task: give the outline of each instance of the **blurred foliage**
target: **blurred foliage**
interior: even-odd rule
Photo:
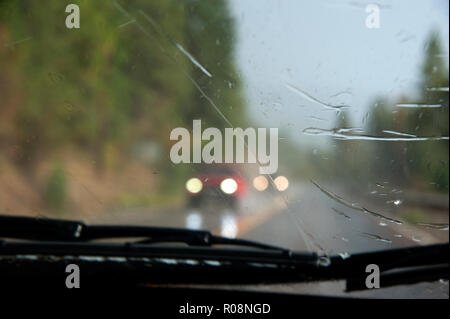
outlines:
[[[52,170],[48,179],[46,188],[45,192],[43,196],[48,207],[54,212],[60,212],[64,207],[67,197],[67,178],[62,166],[58,166]]]
[[[353,179],[360,179],[374,182],[373,177],[377,178],[377,182],[384,180],[393,180],[399,185],[413,184],[423,189],[432,188],[448,192],[449,182],[449,141],[426,141],[422,142],[392,141],[384,141],[380,140],[375,142],[359,141],[333,141],[335,148],[334,153],[334,172],[351,175]],[[421,70],[422,80],[418,89],[419,97],[405,96],[393,103],[383,96],[377,97],[372,104],[370,110],[367,115],[364,130],[360,133],[373,137],[396,137],[385,131],[392,131],[419,137],[449,137],[449,103],[448,88],[449,84],[448,69],[444,62],[438,33],[431,33],[425,47],[423,66]],[[336,123],[337,129],[353,127],[351,119],[341,114]],[[397,103],[424,105],[441,105],[437,108],[396,108]],[[356,159],[364,165],[355,165]]]
[[[426,222],[426,215],[427,215],[426,211],[424,211],[418,208],[410,208],[403,210],[400,214],[403,219],[412,224],[422,223]]]
[[[178,126],[191,127],[193,119],[201,119],[205,125],[222,127],[227,123],[204,96],[212,98],[220,110],[233,124],[244,123],[245,112],[241,97],[239,80],[233,62],[234,25],[225,0],[206,1],[186,0],[173,0],[87,1],[79,0],[46,2],[44,7],[40,1],[26,0],[22,1],[2,0],[0,4],[0,41],[9,44],[0,46],[0,95],[5,97],[0,109],[0,143],[2,149],[14,147],[13,155],[19,164],[25,167],[33,166],[39,156],[69,145],[93,155],[100,171],[115,166],[115,159],[120,155],[127,157],[133,145],[142,141],[154,141],[160,146],[163,154],[168,154],[171,143],[169,139],[170,130]],[[65,7],[71,3],[79,4],[81,23],[81,29],[67,29]],[[169,182],[187,169],[174,170],[169,161],[163,160],[158,168]],[[213,77],[206,75],[183,53],[180,46],[189,52]]]
[[[149,192],[140,194],[132,193],[123,194],[119,199],[117,204],[117,208],[132,208],[149,207],[156,208],[165,206],[169,202],[173,205],[181,204],[185,198],[180,196],[179,197],[179,193],[175,194],[167,193],[162,193],[158,194],[154,193],[147,193]]]
[[[437,33],[433,33],[426,44],[425,60],[422,69],[422,83],[420,84],[421,94],[421,102],[425,104],[432,105],[440,104],[441,108],[424,110],[418,109],[408,113],[406,117],[407,122],[406,127],[409,131],[419,136],[449,136],[449,72],[442,57],[443,52]],[[409,168],[415,173],[420,176],[426,176],[428,182],[433,183],[439,189],[448,191],[449,181],[449,146],[448,142],[430,142],[428,143],[418,143],[411,146],[408,151],[410,156],[416,160],[412,162],[408,162]],[[447,91],[439,91],[439,88],[447,88]]]

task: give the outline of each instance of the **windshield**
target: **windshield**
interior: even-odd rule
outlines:
[[[47,2],[2,0],[0,6],[0,214],[34,216],[81,220],[88,224],[165,226],[207,230],[220,236],[253,240],[296,250],[346,256],[359,252],[448,242],[449,166],[448,1],[439,1],[315,1],[237,0],[129,1],[55,1]]]

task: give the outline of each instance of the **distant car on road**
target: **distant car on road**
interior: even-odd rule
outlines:
[[[237,209],[240,198],[244,195],[247,189],[247,183],[244,177],[239,174],[236,169],[229,166],[216,164],[217,165],[206,165],[201,167],[198,172],[188,179],[185,185],[189,199],[189,206],[195,208],[200,208],[208,203],[223,204],[233,209]]]
[[[277,176],[273,175],[269,176],[260,175],[253,178],[253,186],[255,190],[262,192],[283,192],[287,190],[289,186],[289,182],[288,178],[282,175]]]

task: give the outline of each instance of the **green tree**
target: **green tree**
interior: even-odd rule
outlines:
[[[418,135],[432,137],[449,136],[449,101],[448,90],[449,84],[448,69],[444,61],[438,33],[433,32],[430,36],[426,44],[425,56],[422,68],[422,80],[419,88],[421,93],[420,98],[420,102],[427,105],[439,105],[439,108],[423,109],[412,110],[408,115],[408,129]],[[410,152],[415,161],[408,163],[417,176],[421,176],[426,182],[434,184],[439,189],[444,190],[448,190],[449,180],[449,143],[445,142],[429,142],[419,143],[411,146]]]
[[[408,97],[403,97],[400,102],[410,104],[417,104],[419,108],[396,109],[396,116],[393,117],[394,105],[390,105],[386,99],[379,97],[374,103],[371,109],[370,116],[366,129],[369,135],[376,136],[387,136],[385,131],[396,131],[400,133],[412,134],[421,137],[435,137],[448,136],[449,115],[448,110],[449,106],[448,93],[448,70],[442,58],[442,52],[438,33],[432,33],[427,41],[424,60],[422,68],[422,79],[420,84],[418,101]],[[449,178],[448,159],[448,141],[425,141],[412,143],[397,141],[378,141],[367,147],[367,152],[372,153],[371,159],[373,174],[381,178],[395,178],[398,184],[412,183],[412,179],[426,188],[431,184],[436,185],[438,189],[448,189]],[[434,108],[422,107],[432,105],[439,106]]]
[[[180,125],[190,127],[193,119],[200,118],[205,124],[219,127],[228,126],[220,114],[199,91],[199,88],[215,102],[220,111],[235,125],[244,121],[245,113],[233,58],[234,28],[226,0],[208,1],[143,0],[121,1],[54,1],[44,4],[29,0],[21,1],[3,0],[0,9],[0,33],[6,33],[9,39],[29,38],[17,49],[1,48],[0,67],[17,76],[14,89],[21,97],[21,103],[14,106],[14,132],[8,132],[8,139],[13,139],[20,152],[21,166],[32,166],[39,154],[45,154],[69,145],[94,155],[100,169],[104,166],[106,154],[112,148],[122,150],[121,154],[129,154],[132,143],[143,139],[156,141],[167,151],[170,145],[169,134],[171,129]],[[70,30],[65,27],[65,6],[70,3],[79,4],[81,14],[81,28]],[[181,46],[212,74],[211,78],[200,70],[182,50]]]

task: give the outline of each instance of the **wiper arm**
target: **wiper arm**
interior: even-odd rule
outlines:
[[[135,243],[146,244],[168,242],[177,242],[195,246],[229,245],[236,246],[242,246],[262,249],[284,251],[288,254],[289,250],[283,248],[247,240],[228,238],[214,235],[209,231],[162,227],[132,226],[99,226],[88,225],[79,221],[69,221],[57,219],[38,218],[30,217],[0,216],[0,238],[10,238],[41,241],[84,242],[101,239],[126,238],[137,238],[141,237],[145,239]]]
[[[423,246],[393,249],[352,255],[348,259],[343,259],[339,256],[331,257],[330,263],[332,266],[327,275],[333,278],[339,278],[346,279],[347,285],[346,291],[366,290],[365,279],[368,274],[365,271],[366,266],[370,264],[374,264],[378,266],[380,270],[380,277],[383,287],[387,287],[404,284],[410,284],[427,281],[431,281],[449,278],[449,267],[450,257],[448,253],[450,247],[448,243]]]
[[[380,280],[383,287],[449,278],[449,243],[424,246],[393,249],[373,252],[354,254],[344,259],[340,256],[329,256],[329,263],[322,263],[318,254],[293,252],[282,248],[246,240],[232,239],[216,236],[207,231],[201,231],[171,228],[124,226],[90,226],[81,222],[50,219],[39,219],[27,217],[12,217],[0,216],[0,238],[13,238],[34,240],[39,242],[24,243],[3,241],[0,245],[0,256],[14,254],[34,254],[38,256],[68,254],[78,256],[86,255],[103,256],[123,256],[129,258],[136,256],[151,256],[176,260],[192,259],[201,263],[202,260],[219,260],[225,262],[220,269],[222,276],[217,276],[218,267],[214,266],[214,271],[205,272],[203,267],[191,269],[193,275],[186,279],[182,262],[174,264],[175,270],[180,267],[180,277],[175,277],[173,271],[167,272],[164,266],[159,277],[152,273],[151,280],[157,279],[163,282],[190,280],[190,283],[227,283],[231,284],[246,283],[268,283],[334,280],[347,280],[347,291],[365,289],[366,265],[375,264],[380,267]],[[85,243],[94,240],[109,238],[146,238],[142,241],[116,245],[97,243]],[[197,246],[211,246],[217,244],[261,248],[263,252],[238,249],[232,250],[221,250],[197,248]],[[155,247],[147,243],[178,242],[196,247]],[[148,275],[145,267],[141,272],[132,273],[137,281]],[[263,267],[255,269],[255,263]],[[236,269],[241,269],[237,276]]]

